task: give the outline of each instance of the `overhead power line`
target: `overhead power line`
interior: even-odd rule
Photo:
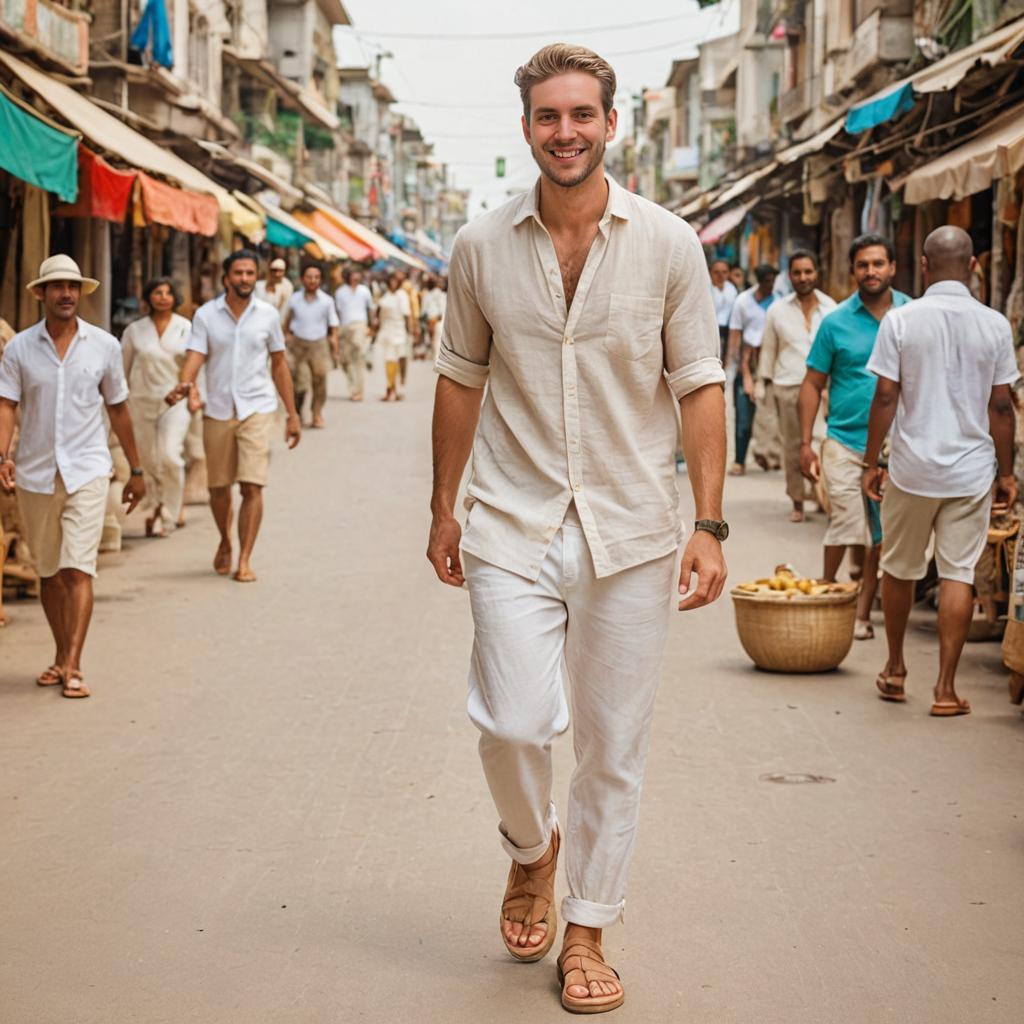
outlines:
[[[380,32],[359,28],[355,34],[379,38],[407,39],[413,40],[474,41],[499,40],[513,40],[545,37],[552,38],[577,34],[590,34],[614,31],[620,31],[657,25],[694,17],[693,13],[686,13],[639,21],[600,26],[586,26],[554,30],[550,29],[502,33],[414,33],[387,31]]]

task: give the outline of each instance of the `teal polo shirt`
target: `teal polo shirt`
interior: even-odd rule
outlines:
[[[863,452],[866,448],[870,407],[874,396],[877,377],[866,368],[873,350],[880,322],[864,307],[857,291],[822,319],[807,358],[807,367],[829,376],[829,408],[826,435],[855,452]],[[909,296],[893,290],[893,306],[900,306],[911,301]]]

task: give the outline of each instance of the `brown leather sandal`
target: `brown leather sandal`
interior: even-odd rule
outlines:
[[[584,938],[577,938],[566,944],[558,959],[558,973],[562,991],[561,1001],[564,1008],[570,1012],[584,1014],[608,1012],[621,1006],[624,1001],[624,991],[611,995],[579,997],[568,994],[568,985],[582,985],[588,987],[594,982],[621,982],[618,973],[605,962],[601,946],[597,943]],[[582,975],[584,980],[570,979],[572,974]]]
[[[549,863],[529,873],[518,863],[513,861],[511,865],[499,919],[500,932],[506,949],[512,957],[521,962],[530,963],[543,959],[550,951],[555,941],[557,929],[557,919],[554,903],[554,891],[561,832],[556,827],[553,832],[550,848],[553,852]],[[539,946],[521,946],[509,943],[505,937],[504,924],[506,920],[521,922],[528,929],[537,924],[543,924],[547,927],[544,938]]]
[[[66,679],[63,680],[64,684],[62,691],[62,696],[66,698],[78,699],[90,697],[91,693],[85,683],[81,672],[73,670]]]
[[[901,703],[906,701],[905,687],[906,674],[894,674],[886,675],[883,671],[876,679],[876,686],[880,699],[887,701]]]
[[[43,671],[36,680],[37,685],[43,687],[59,685],[63,683],[63,676],[58,666],[55,663]]]

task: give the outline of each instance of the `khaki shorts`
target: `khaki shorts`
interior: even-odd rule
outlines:
[[[103,531],[110,480],[106,477],[96,478],[69,496],[61,476],[56,474],[53,495],[17,489],[18,504],[27,542],[40,577],[49,579],[63,569],[74,569],[95,577],[97,570],[97,555]]]
[[[270,457],[270,438],[276,417],[274,413],[252,415],[241,421],[236,419],[220,420],[203,417],[203,441],[206,458],[208,484],[210,488],[229,487],[236,482],[265,486],[267,482]]]
[[[935,557],[939,578],[973,584],[975,569],[987,542],[991,505],[991,490],[977,497],[953,498],[938,498],[919,496],[902,491],[889,480],[885,486],[881,508],[883,532],[885,539],[881,561],[881,570],[900,580],[918,580],[926,575],[928,563],[927,550],[933,531],[935,536]]]
[[[869,523],[865,507],[865,498],[862,490],[863,456],[828,437],[822,444],[820,463],[823,481],[830,508],[829,523],[822,543],[827,546],[866,545],[871,543]]]

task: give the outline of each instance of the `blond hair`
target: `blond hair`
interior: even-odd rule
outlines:
[[[558,75],[576,72],[586,73],[598,79],[601,86],[602,104],[606,118],[610,113],[613,107],[616,84],[615,72],[607,61],[594,52],[582,46],[560,43],[547,45],[533,55],[528,62],[517,69],[514,80],[520,91],[525,117],[530,118],[529,94],[532,87]]]

